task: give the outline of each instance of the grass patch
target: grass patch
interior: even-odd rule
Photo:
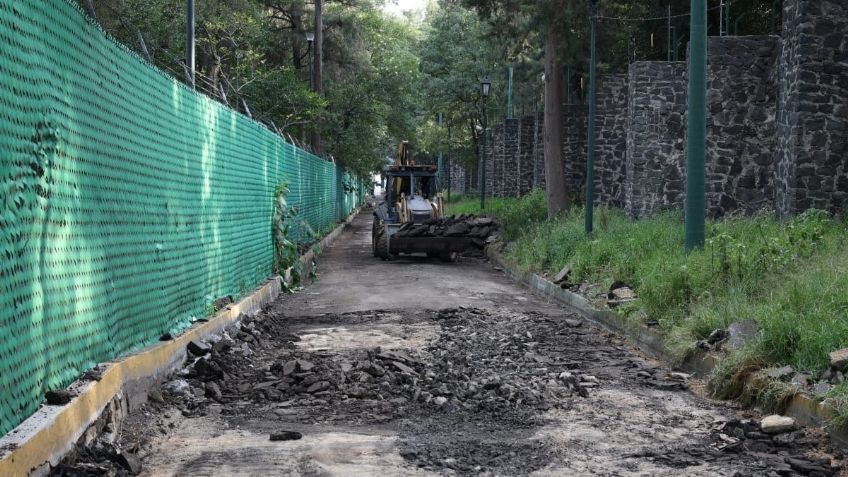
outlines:
[[[798,369],[818,373],[829,365],[828,352],[848,346],[848,247],[845,240],[848,224],[821,211],[811,211],[783,222],[768,212],[750,217],[732,217],[708,222],[705,247],[688,255],[683,253],[683,223],[680,211],[671,211],[636,221],[613,209],[596,208],[594,234],[586,238],[583,229],[583,208],[574,208],[562,217],[547,220],[544,192],[536,191],[520,199],[487,199],[487,212],[503,221],[507,256],[525,270],[553,274],[566,265],[571,267],[573,280],[607,286],[618,279],[631,285],[640,295],[639,307],[630,307],[631,318],[656,321],[667,333],[670,348],[682,354],[693,341],[707,337],[711,331],[745,319],[755,319],[761,327],[761,336],[742,357],[728,358],[717,373],[730,389],[715,389],[717,396],[738,397],[744,393],[735,374],[756,367],[790,364]],[[778,389],[769,384],[752,398],[773,402],[777,408],[793,390]],[[450,213],[479,213],[479,200],[465,198],[450,205]],[[848,398],[844,407],[848,414]]]

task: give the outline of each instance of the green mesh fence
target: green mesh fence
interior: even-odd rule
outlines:
[[[7,432],[36,410],[46,390],[66,385],[90,367],[156,341],[162,333],[179,331],[189,325],[192,317],[205,315],[215,297],[243,295],[271,275],[273,258],[271,224],[274,188],[282,179],[290,183],[289,201],[300,209],[296,238],[305,242],[337,222],[364,200],[364,183],[333,164],[293,147],[259,124],[179,84],[106,36],[68,0],[0,0],[0,258],[0,432]]]

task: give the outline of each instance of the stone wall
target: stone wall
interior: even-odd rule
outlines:
[[[784,0],[783,36],[713,37],[709,38],[707,115],[706,212],[713,217],[735,212],[749,213],[772,207],[785,216],[799,213],[812,207],[843,212],[848,204],[848,0]],[[597,99],[595,173],[596,203],[620,207],[633,217],[648,216],[664,209],[683,207],[685,195],[685,151],[688,78],[686,62],[633,62],[626,75],[609,75],[599,79]],[[494,126],[488,155],[487,179],[489,195],[520,195],[545,184],[543,113],[538,113]],[[587,106],[571,104],[563,106],[562,156],[568,194],[582,202],[585,177]]]
[[[627,75],[609,75],[599,78],[597,93],[595,129],[596,134],[594,183],[595,203],[623,208],[625,200],[624,185],[626,175],[627,131],[628,92]]]
[[[487,169],[487,173],[491,178],[492,187],[487,190],[488,194],[493,197],[502,197],[504,194],[504,184],[505,180],[504,169],[505,156],[504,141],[504,136],[505,128],[503,123],[495,125],[492,129],[492,139],[488,146],[492,148],[492,169]]]
[[[628,81],[628,109],[626,145],[625,211],[631,216],[638,217],[651,215],[663,209],[678,207],[683,204],[685,152],[684,146],[687,82],[685,78],[686,64],[682,62],[635,62],[630,65]]]
[[[738,210],[749,213],[772,206],[774,198],[774,169],[775,123],[777,99],[776,58],[778,51],[778,36],[749,36],[745,37],[713,37],[709,39],[707,116],[706,192],[708,213],[712,216],[721,216],[729,212]]]
[[[517,178],[518,182],[517,195],[520,196],[529,193],[535,185],[535,171],[536,135],[537,121],[538,115],[525,115],[520,120],[518,126],[518,148],[517,159],[518,169]]]
[[[545,182],[544,149],[544,114],[540,111],[536,116],[535,120],[534,155],[533,153],[534,165],[534,183],[535,187],[545,188]]]
[[[776,208],[781,215],[797,214],[809,208],[844,211],[848,197],[848,3],[844,0],[783,0],[783,32],[778,84],[780,93],[778,107],[776,185],[775,196]]]
[[[503,130],[501,150],[503,155],[502,176],[501,196],[508,197],[518,197],[520,186],[520,156],[519,133],[520,121],[517,119],[505,119],[503,126]]]

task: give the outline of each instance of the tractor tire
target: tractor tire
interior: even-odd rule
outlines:
[[[384,229],[377,230],[375,245],[375,255],[380,258],[384,260],[390,260],[394,257],[388,252],[388,238],[386,234]]]

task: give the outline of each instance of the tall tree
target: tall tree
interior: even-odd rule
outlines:
[[[420,44],[421,72],[422,108],[425,114],[416,137],[416,148],[421,151],[443,151],[449,148],[458,155],[459,162],[473,167],[477,155],[482,111],[481,81],[485,76],[499,77],[498,72],[504,68],[503,47],[492,37],[489,25],[481,21],[474,12],[454,3],[444,2],[440,5],[434,4],[428,9],[424,26],[424,37]],[[497,79],[488,100],[489,110],[497,112],[503,97],[503,88],[498,87]],[[452,126],[451,144],[446,144],[446,126],[440,128],[435,119],[439,113],[444,113],[446,122]]]
[[[544,157],[546,189],[549,218],[567,210],[568,200],[562,156],[562,142],[561,138],[562,122],[562,69],[558,54],[559,36],[557,29],[549,24],[545,34],[545,62]]]
[[[554,216],[563,212],[568,205],[568,196],[562,162],[561,128],[562,106],[561,98],[563,86],[561,67],[563,60],[574,56],[575,47],[579,44],[578,38],[582,31],[577,25],[583,17],[584,0],[464,0],[465,4],[475,8],[480,15],[491,23],[495,32],[509,43],[509,50],[519,50],[529,47],[524,40],[541,25],[545,35],[545,109],[544,120],[546,184],[549,216]]]

